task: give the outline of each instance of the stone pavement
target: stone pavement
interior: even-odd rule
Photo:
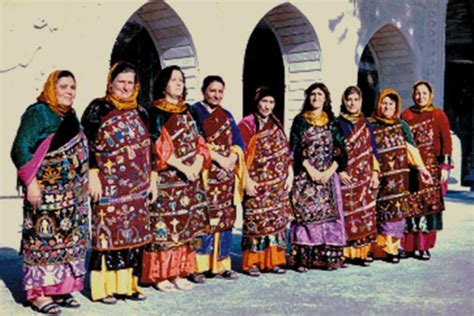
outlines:
[[[257,279],[240,274],[236,282],[213,279],[202,285],[197,285],[191,292],[168,293],[157,292],[152,288],[143,288],[149,298],[144,302],[119,301],[114,307],[90,302],[88,289],[75,296],[83,306],[78,310],[63,309],[62,315],[104,315],[108,313],[115,315],[206,315],[328,315],[474,315],[474,232],[474,197],[469,193],[450,192],[446,201],[447,210],[444,216],[444,229],[439,235],[432,259],[427,262],[410,259],[404,260],[397,265],[377,261],[368,268],[354,266],[332,272],[313,270],[303,275],[290,270],[283,276],[266,274]],[[32,315],[31,309],[24,306],[24,295],[21,289],[21,258],[16,254],[20,236],[18,232],[21,221],[21,204],[19,200],[1,200],[0,206],[0,315]],[[240,272],[240,229],[235,229],[232,256],[234,268]]]

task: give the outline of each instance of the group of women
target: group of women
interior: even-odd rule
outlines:
[[[76,93],[76,80],[72,73],[64,70],[51,73],[37,102],[28,107],[22,118],[11,152],[24,194],[24,219],[21,252],[24,258],[23,285],[32,308],[42,313],[59,314],[62,307],[76,308],[81,306],[70,293],[82,290],[86,270],[90,271],[91,300],[114,305],[118,299],[142,300],[147,299],[137,284],[151,285],[165,293],[188,289],[212,276],[233,280],[239,276],[231,269],[230,252],[237,205],[243,207],[242,271],[255,278],[263,272],[283,274],[287,265],[302,273],[314,267],[331,270],[347,266],[347,262],[367,266],[374,257],[397,263],[402,256],[428,260],[436,239],[436,232],[442,229],[443,194],[451,163],[451,143],[448,120],[443,112],[432,104],[433,89],[427,81],[418,81],[413,87],[414,105],[401,113],[401,98],[395,90],[381,90],[374,113],[367,119],[361,112],[362,92],[353,85],[344,90],[339,118],[334,117],[329,89],[321,82],[307,87],[301,112],[295,117],[288,139],[281,122],[272,114],[276,105],[274,92],[266,86],[256,90],[252,112],[237,124],[231,114],[221,104],[226,84],[220,76],[206,76],[202,86],[203,100],[191,106],[185,103],[186,90],[184,73],[177,65],[164,68],[156,78],[153,91],[154,102],[146,109],[137,103],[139,84],[136,67],[123,61],[110,68],[105,96],[92,101],[79,121],[72,106]],[[87,269],[85,257],[90,243],[93,247]],[[89,208],[92,220],[91,237],[89,233]],[[291,245],[289,256],[285,256],[288,239]]]

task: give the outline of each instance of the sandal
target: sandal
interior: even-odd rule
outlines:
[[[431,255],[429,251],[427,250],[425,251],[420,251],[420,255],[419,255],[418,259],[425,261],[429,260],[431,259]]]
[[[260,270],[256,267],[253,268],[245,271],[246,274],[253,277],[259,277],[261,274]]]
[[[309,271],[309,269],[308,268],[303,266],[300,266],[296,268],[296,271],[300,273],[305,273]]]
[[[286,270],[278,266],[277,266],[273,267],[273,268],[269,270],[269,272],[277,274],[285,274],[286,272]]]
[[[69,308],[78,308],[81,306],[80,304],[72,295],[68,294],[66,295],[62,295],[57,297],[57,299],[54,299],[54,302],[58,304],[59,306]]]
[[[207,279],[205,275],[202,273],[194,273],[196,274],[192,274],[189,278],[192,282],[199,284],[201,284],[205,283]]]
[[[238,279],[238,276],[236,272],[232,270],[226,270],[221,273],[217,274],[217,277],[229,280],[234,280]]]
[[[36,312],[37,312],[48,315],[57,315],[61,314],[61,310],[59,305],[56,302],[52,301],[50,302],[45,304],[40,307],[37,306],[32,303],[31,304],[32,309]]]
[[[148,297],[143,294],[136,292],[131,295],[126,297],[126,299],[134,301],[145,301],[147,298]]]
[[[171,281],[177,289],[187,291],[187,290],[191,290],[193,287],[192,283],[187,280],[179,277]]]
[[[168,280],[164,280],[153,285],[154,288],[160,291],[167,292],[177,292],[178,290],[175,285]]]
[[[104,304],[109,305],[113,305],[117,303],[117,299],[113,296],[108,296],[106,297],[99,300],[97,300]]]

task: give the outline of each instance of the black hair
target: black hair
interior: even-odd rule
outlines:
[[[345,106],[344,101],[352,94],[358,94],[362,102],[362,92],[360,88],[356,86],[348,86],[344,91],[342,95],[340,108],[340,112],[343,113],[347,113],[347,110]]]
[[[328,89],[324,83],[317,82],[312,84],[305,90],[304,95],[305,93],[305,98],[302,109],[301,113],[313,110],[310,100],[311,93],[316,89],[318,89],[322,90],[325,96],[325,101],[322,110],[327,114],[330,121],[334,120],[334,114],[332,110],[330,93]]]
[[[225,88],[225,83],[221,76],[215,75],[210,75],[204,78],[201,89],[201,91],[204,93],[208,86],[213,82],[218,82],[222,84]]]
[[[69,77],[73,79],[75,82],[76,80],[76,79],[72,72],[71,72],[67,70],[61,70],[58,74],[57,80],[59,80],[61,78],[65,77]]]
[[[153,87],[153,99],[156,100],[160,99],[165,98],[165,90],[173,72],[176,70],[180,72],[182,76],[183,80],[183,85],[184,85],[182,98],[185,99],[187,92],[184,73],[179,66],[173,65],[165,68],[160,71],[155,79]]]
[[[135,66],[133,64],[126,62],[118,62],[111,74],[111,82],[113,82],[116,77],[121,73],[128,73],[128,72],[136,74],[134,79],[137,84],[138,80],[137,75],[137,70]]]

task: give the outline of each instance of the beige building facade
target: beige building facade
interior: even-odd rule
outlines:
[[[8,155],[23,110],[35,101],[49,73],[55,69],[70,69],[77,77],[77,97],[74,105],[79,116],[92,99],[104,95],[107,75],[116,41],[126,25],[134,25],[147,32],[158,61],[156,67],[161,68],[175,64],[182,67],[186,75],[189,102],[201,100],[200,85],[203,78],[211,73],[221,75],[226,82],[224,104],[238,120],[247,112],[248,96],[258,83],[273,82],[281,90],[280,113],[286,129],[290,128],[292,119],[301,108],[304,89],[315,81],[323,81],[331,90],[334,112],[339,113],[340,97],[345,87],[356,84],[368,73],[376,73],[375,89],[394,88],[402,94],[404,107],[411,106],[410,88],[414,80],[425,79],[433,83],[435,91],[435,103],[442,107],[444,95],[446,0],[368,0],[254,1],[126,1],[5,1],[1,2],[1,25],[0,93],[1,97],[0,158],[1,172],[0,197],[15,196],[16,171]],[[267,55],[282,59],[271,69],[263,68]]]

